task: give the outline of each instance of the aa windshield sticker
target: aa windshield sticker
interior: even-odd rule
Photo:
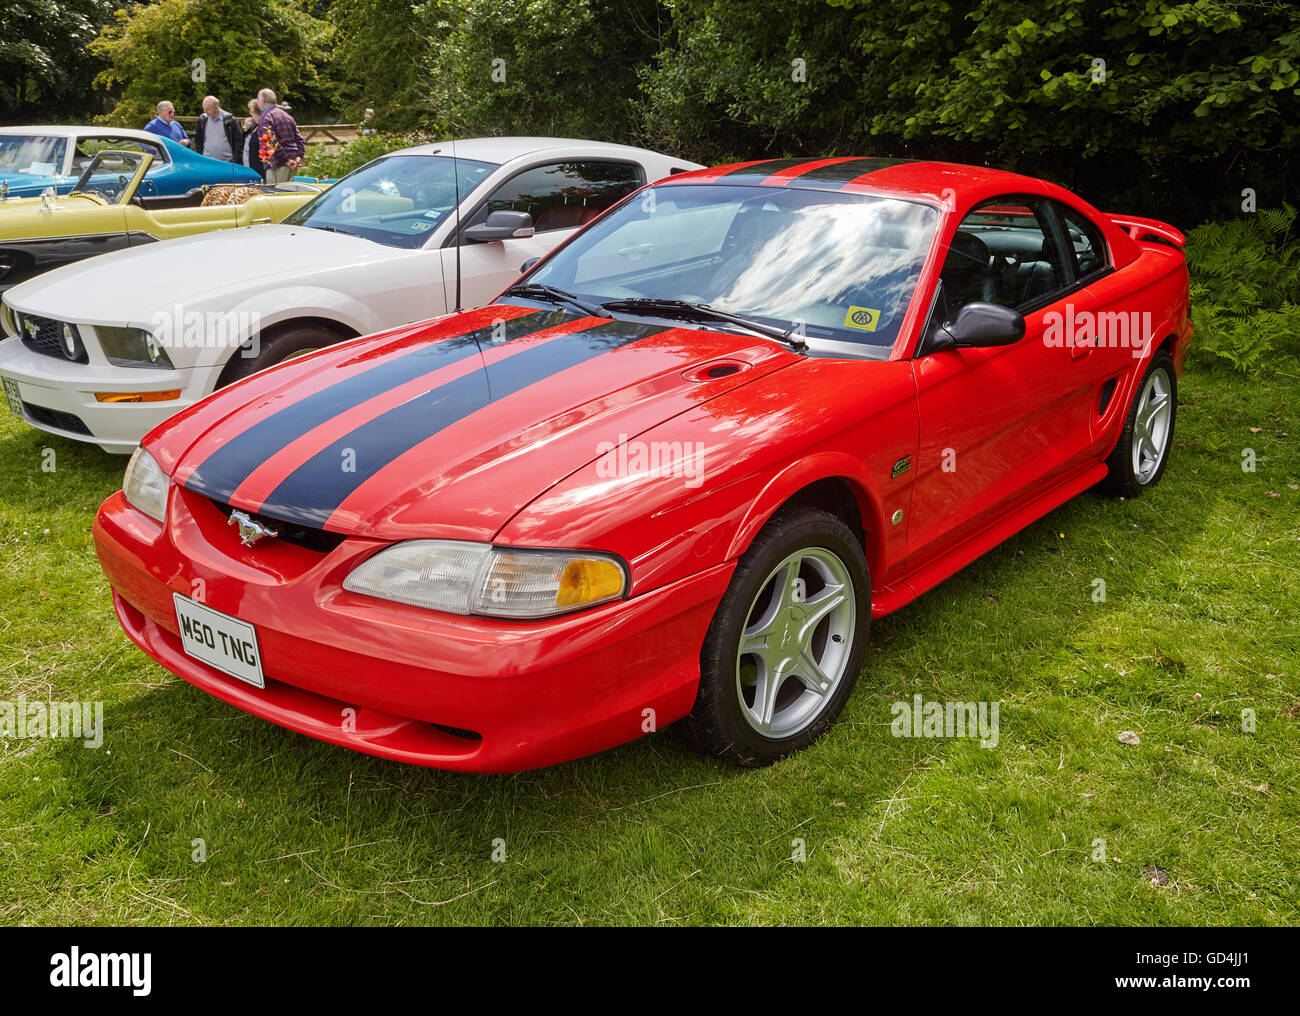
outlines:
[[[877,328],[880,316],[880,310],[857,306],[850,306],[846,313],[843,325],[845,327],[874,332]]]

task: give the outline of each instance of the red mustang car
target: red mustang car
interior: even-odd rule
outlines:
[[[741,765],[764,765],[813,742],[836,718],[858,678],[871,619],[897,610],[1035,519],[1096,484],[1130,497],[1159,482],[1172,444],[1178,379],[1191,335],[1182,234],[1161,222],[1101,213],[1064,189],[1034,178],[956,164],[842,158],[762,161],[681,174],[628,197],[529,270],[493,305],[345,343],[258,373],[187,410],[148,435],[93,529],[121,625],[141,649],[189,682],[250,713],[317,738],[391,759],[451,769],[503,772],[545,766],[609,748],[671,723],[693,744]],[[525,212],[499,210],[497,226],[528,229]]]

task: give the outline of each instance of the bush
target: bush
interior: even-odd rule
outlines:
[[[1244,373],[1274,369],[1280,356],[1292,361],[1300,354],[1300,236],[1296,236],[1296,208],[1286,204],[1282,209],[1262,210],[1246,219],[1209,223],[1190,231],[1186,248],[1191,279],[1191,311],[1196,337],[1193,347],[1202,361],[1227,364]]]
[[[344,175],[389,152],[429,142],[436,139],[426,136],[411,134],[375,133],[360,136],[340,147],[336,153],[330,154],[326,143],[313,143],[308,146],[303,167],[299,172],[304,175],[335,179]]]

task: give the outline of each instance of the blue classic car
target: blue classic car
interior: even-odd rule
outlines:
[[[85,166],[102,150],[139,151],[153,156],[153,163],[137,192],[143,197],[182,196],[205,184],[261,182],[256,173],[247,167],[204,157],[179,144],[143,130],[92,127],[52,126],[45,127],[0,127],[0,182],[12,197],[37,196],[51,186],[60,195],[72,190]]]

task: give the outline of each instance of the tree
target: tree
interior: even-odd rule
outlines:
[[[109,18],[114,5],[112,0],[0,0],[0,116],[0,120],[20,118],[30,122],[56,117],[62,119],[88,112],[92,105],[88,83],[97,66],[86,48]]]
[[[216,94],[227,108],[238,113],[260,88],[269,87],[298,106],[319,103],[329,86],[320,71],[327,59],[331,27],[313,15],[300,0],[162,0],[116,13],[116,19],[90,47],[109,64],[95,79],[96,85],[117,95],[118,101],[106,120],[122,124],[141,124],[152,118],[157,101],[171,99],[180,114],[197,114],[203,95]]]
[[[1300,136],[1300,27],[1292,0],[1129,0],[1044,0],[1031,7],[1005,0],[786,0],[775,18],[772,6],[710,0],[673,0],[671,41],[644,72],[646,131],[659,147],[706,155],[714,147],[738,155],[780,150],[835,153],[862,152],[982,160],[1080,185],[1101,200],[1130,201],[1202,217],[1210,205],[1235,210],[1243,182],[1259,189],[1261,202],[1278,204],[1291,186],[1289,162]]]

